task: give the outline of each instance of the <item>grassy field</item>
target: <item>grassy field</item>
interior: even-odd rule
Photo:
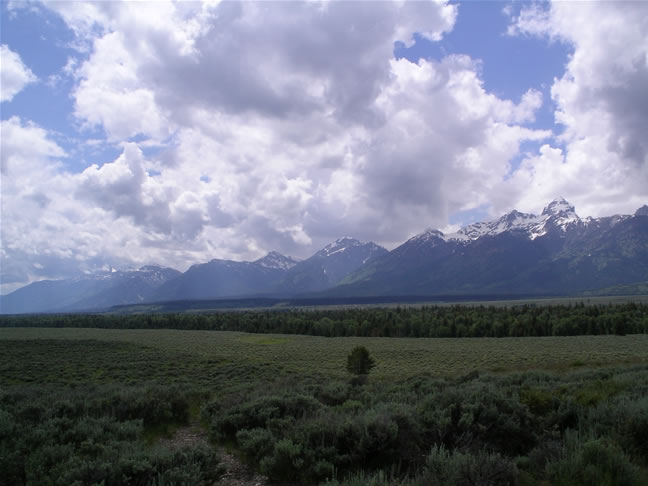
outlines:
[[[461,375],[474,370],[496,372],[531,370],[566,370],[574,368],[648,363],[648,335],[520,338],[455,338],[443,339],[371,338],[329,338],[293,335],[252,334],[209,331],[143,330],[67,329],[11,328],[0,330],[0,348],[3,358],[0,364],[0,383],[15,383],[23,381],[130,381],[156,378],[206,384],[230,374],[243,373],[241,378],[250,373],[261,376],[294,375],[315,375],[342,378],[346,375],[345,360],[350,350],[357,345],[366,346],[379,364],[371,374],[377,380],[402,380],[415,375],[452,376]]]
[[[277,484],[339,486],[405,486],[482,484],[532,486],[561,485],[644,485],[648,479],[648,335],[499,338],[330,338],[310,336],[212,331],[88,329],[82,328],[1,328],[0,339],[0,468],[8,479],[0,484],[106,484],[183,484],[212,485],[224,470],[213,448],[194,446],[180,450],[159,446],[157,438],[200,416],[212,439],[234,448],[246,461]],[[350,381],[344,365],[351,349],[365,345],[377,363],[365,385]]]

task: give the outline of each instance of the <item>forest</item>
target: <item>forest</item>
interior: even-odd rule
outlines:
[[[147,313],[124,315],[111,313],[91,314],[55,314],[0,316],[0,327],[57,327],[131,329],[169,329],[239,331],[253,333],[297,334],[332,337],[504,337],[648,334],[648,303],[635,303],[586,305],[582,302],[568,305],[471,306],[467,305],[378,308],[370,307],[327,309],[249,310],[194,313]]]

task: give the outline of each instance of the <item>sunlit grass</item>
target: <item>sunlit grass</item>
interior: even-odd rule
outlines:
[[[297,374],[338,378],[346,376],[345,361],[349,351],[359,344],[367,347],[378,364],[371,374],[377,380],[399,380],[422,374],[437,376],[453,376],[465,374],[473,370],[496,372],[531,370],[562,370],[613,365],[648,363],[648,335],[502,338],[332,338],[292,335],[257,335],[234,332],[207,331],[77,329],[0,328],[0,346],[3,356],[0,378],[4,384],[39,381],[55,383],[73,381],[96,383],[125,381],[131,383],[152,380],[193,383],[203,385],[221,383],[223,379],[238,377],[272,377]]]

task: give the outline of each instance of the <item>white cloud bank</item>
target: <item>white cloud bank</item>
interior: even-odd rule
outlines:
[[[552,2],[547,10],[534,5],[522,11],[509,30],[511,34],[542,36],[551,41],[568,43],[573,49],[564,75],[553,83],[551,94],[556,105],[555,120],[565,129],[559,137],[562,147],[544,146],[538,155],[526,160],[510,181],[500,206],[506,206],[511,198],[519,201],[520,209],[537,208],[538,201],[551,199],[555,194],[563,194],[584,214],[599,216],[619,212],[631,212],[648,201],[648,33],[648,2]]]
[[[37,80],[36,76],[32,72],[31,70],[24,65],[19,55],[11,50],[7,45],[3,44],[0,47],[0,102],[11,101],[15,95],[23,89],[28,84]]]
[[[582,214],[628,211],[646,202],[646,142],[633,120],[647,124],[638,96],[645,71],[647,30],[635,11],[642,3],[615,10],[613,4],[573,2],[553,5],[550,11],[525,12],[510,30],[519,34],[545,35],[575,46],[565,77],[556,81],[551,93],[565,128],[562,148],[550,147],[549,133],[526,127],[543,101],[540,93],[531,89],[519,100],[502,99],[485,90],[475,60],[458,55],[415,63],[393,57],[394,41],[412,42],[416,31],[435,41],[453,28],[457,8],[442,2],[267,2],[175,3],[143,2],[51,3],[90,54],[75,67],[74,114],[82,126],[102,128],[110,142],[123,145],[123,153],[116,159],[76,174],[65,172],[56,161],[65,155],[40,128],[16,118],[2,123],[3,142],[10,135],[16,141],[7,159],[8,175],[3,173],[2,254],[3,272],[17,282],[111,265],[159,262],[184,270],[191,263],[217,258],[250,259],[272,249],[303,257],[344,233],[392,246],[428,226],[444,227],[452,213],[490,204],[494,213],[514,208],[536,210],[559,193],[573,200]],[[548,139],[542,150],[514,171],[510,163],[523,141]],[[625,22],[621,29],[592,20],[606,7],[608,18]],[[11,174],[12,160],[29,160],[37,167]],[[24,176],[28,189],[16,190],[18,178]]]

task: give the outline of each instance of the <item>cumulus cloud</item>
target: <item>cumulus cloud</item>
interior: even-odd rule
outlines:
[[[118,32],[111,32],[95,41],[94,52],[90,62],[86,62],[75,72],[80,81],[73,94],[75,102],[75,113],[84,125],[93,128],[101,126],[111,141],[122,141],[138,135],[145,135],[153,139],[162,141],[170,135],[173,125],[156,103],[153,89],[142,85],[137,75],[137,66],[132,54],[127,48],[122,35]]]
[[[13,181],[28,184],[28,178],[32,175],[38,176],[42,170],[51,171],[56,167],[51,163],[51,159],[57,159],[65,156],[65,152],[49,137],[47,131],[38,126],[32,122],[22,120],[15,116],[0,122],[0,140],[2,144],[2,150],[0,154],[0,168],[3,175],[13,177]],[[5,184],[8,189],[10,184]],[[3,178],[3,182],[7,180]]]
[[[558,140],[565,145],[561,148],[546,146],[538,154],[525,161],[507,189],[516,194],[526,208],[538,208],[539,202],[560,193],[569,198],[584,214],[605,215],[615,212],[632,212],[648,199],[648,139],[645,134],[648,123],[648,98],[645,93],[648,80],[648,5],[644,2],[553,2],[546,8],[536,5],[523,9],[509,29],[510,34],[542,36],[554,42],[566,42],[573,50],[563,76],[555,80],[551,90],[552,98],[556,105],[555,119],[565,129]]]
[[[174,187],[166,187],[144,171],[149,163],[135,144],[127,144],[117,160],[98,166],[92,166],[80,173],[67,172],[60,161],[68,156],[42,127],[13,117],[0,125],[2,144],[1,238],[0,265],[2,272],[0,276],[1,290],[5,293],[32,280],[68,277],[110,266],[121,267],[158,262],[181,268],[205,255],[208,247],[204,241],[195,240],[196,230],[203,225],[200,206],[206,203],[195,195],[185,194]]]
[[[386,122],[355,145],[348,181],[354,181],[356,198],[347,202],[346,213],[350,213],[354,226],[364,232],[363,236],[384,241],[396,240],[411,232],[420,230],[422,223],[431,226],[444,226],[449,215],[469,204],[480,205],[510,169],[509,161],[517,152],[521,141],[527,139],[541,139],[548,136],[548,132],[530,130],[512,124],[518,117],[520,106],[486,93],[473,61],[465,56],[450,56],[438,62],[421,60],[416,64],[403,59],[391,61],[391,82],[374,103]]]
[[[19,92],[28,84],[36,81],[37,79],[30,69],[24,65],[19,55],[7,46],[7,45],[3,44],[0,47],[0,58],[2,62],[0,64],[0,102],[11,101],[15,95]]]
[[[14,283],[27,283],[34,275],[38,269],[33,267],[33,258],[36,254],[51,251],[47,246],[41,246],[45,242],[32,239],[35,229],[53,223],[41,218],[44,209],[50,205],[53,196],[51,183],[57,176],[58,160],[66,155],[63,149],[50,138],[45,130],[30,122],[25,122],[16,116],[0,122],[0,144],[2,148],[0,155],[0,208],[0,238],[2,245],[0,256],[0,266],[2,270],[0,282],[3,286]],[[52,231],[51,227],[42,231]]]
[[[93,39],[93,52],[78,72],[82,80],[75,94],[77,117],[93,125],[101,124],[116,139],[142,134],[159,137],[161,129],[169,126],[169,120],[190,123],[191,111],[197,109],[217,110],[231,113],[252,112],[274,117],[307,116],[314,113],[335,116],[338,123],[371,118],[370,104],[389,75],[389,61],[395,40],[409,42],[414,32],[422,32],[430,38],[438,38],[455,24],[456,8],[441,2],[377,2],[370,5],[359,2],[224,2],[216,4],[182,3],[146,4],[105,2],[78,13],[64,3],[51,4],[81,37]]]
[[[108,140],[123,147],[120,156],[71,174],[55,164],[64,154],[39,127],[15,119],[12,123],[25,133],[38,133],[37,144],[21,143],[18,150],[25,161],[39,145],[42,154],[35,158],[50,174],[31,179],[32,191],[12,200],[9,212],[3,212],[3,225],[16,241],[3,258],[16,264],[14,274],[53,275],[65,268],[80,270],[109,264],[161,262],[181,269],[214,258],[253,259],[272,249],[304,258],[344,233],[392,246],[428,226],[446,226],[450,214],[491,203],[495,194],[506,195],[507,205],[522,198],[501,182],[516,177],[533,186],[535,158],[515,172],[510,162],[525,140],[545,140],[551,133],[527,128],[543,101],[540,93],[531,89],[519,100],[506,100],[487,91],[480,77],[480,65],[470,57],[457,55],[415,63],[393,57],[394,41],[412,44],[415,32],[435,42],[453,28],[458,9],[443,1],[430,2],[239,2],[202,3],[95,2],[88,4],[48,3],[76,34],[84,53],[78,62],[67,64],[73,71],[74,116],[85,126],[103,129]],[[8,181],[14,182],[12,159],[8,159]],[[32,209],[20,213],[21,203]],[[21,223],[34,217],[38,224]]]
[[[130,215],[138,219],[144,217],[142,209],[141,194],[145,173],[142,163],[143,158],[141,150],[134,143],[126,144],[122,154],[113,162],[104,164],[100,167],[95,164],[83,171],[80,177],[78,192],[80,198],[90,200],[100,207],[114,211],[116,216]]]

